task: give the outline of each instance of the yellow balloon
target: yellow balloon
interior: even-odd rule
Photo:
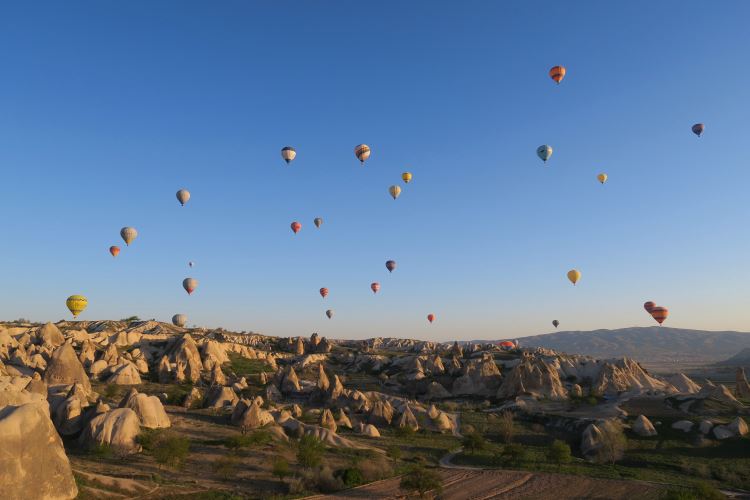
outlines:
[[[607,181],[608,177],[607,174],[603,173],[600,173],[597,177],[597,178],[601,184],[603,184]]]
[[[575,269],[571,269],[567,274],[568,279],[575,285],[579,281],[581,277],[581,273],[577,270]]]
[[[402,180],[406,183],[408,184],[412,179],[412,174],[409,172],[404,172],[402,175]]]
[[[389,192],[391,196],[392,196],[394,200],[398,198],[401,192],[401,188],[396,185],[394,185],[389,188]]]
[[[86,308],[88,303],[87,298],[81,295],[71,295],[66,301],[66,305],[75,318]]]

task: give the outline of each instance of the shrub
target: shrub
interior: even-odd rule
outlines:
[[[386,455],[390,458],[395,462],[396,462],[400,459],[402,455],[402,451],[400,447],[396,445],[389,445],[386,450]]]
[[[379,456],[379,457],[361,461],[356,465],[362,474],[364,482],[370,482],[382,479],[390,476],[393,472],[393,468],[387,460]]]
[[[613,465],[616,461],[622,458],[627,447],[627,439],[623,431],[622,423],[615,421],[609,420],[598,426],[601,432],[601,446],[596,450],[595,457],[595,461],[599,463],[609,463]]]
[[[339,470],[336,474],[347,488],[355,487],[363,483],[364,481],[363,475],[360,469],[356,467],[351,467]]]
[[[494,455],[493,460],[495,465],[520,467],[527,459],[527,453],[525,449],[522,445],[516,443],[512,443],[504,446],[500,452]]]
[[[497,419],[496,424],[500,439],[504,443],[511,443],[512,439],[514,435],[514,416],[512,412],[508,411],[504,411]]]
[[[115,384],[107,384],[104,393],[105,396],[110,399],[115,398],[119,392],[119,387]]]
[[[328,466],[324,465],[316,470],[312,480],[315,488],[323,493],[330,493],[344,489],[344,484],[340,478],[334,476],[333,471]]]
[[[316,467],[321,463],[325,448],[324,444],[319,440],[313,436],[309,435],[303,435],[298,443],[297,458],[298,462],[304,467],[309,468]]]
[[[477,432],[472,432],[464,437],[461,444],[473,455],[476,451],[481,451],[486,449],[487,444],[485,439],[482,435]]]
[[[225,445],[232,450],[237,450],[242,448],[246,448],[265,445],[271,442],[273,439],[272,435],[267,431],[263,430],[257,430],[249,434],[232,436],[224,440]]]
[[[412,428],[407,426],[402,427],[396,428],[395,433],[396,437],[403,438],[410,438],[414,436],[415,432],[416,431]]]
[[[159,430],[143,432],[139,437],[139,441],[145,451],[153,456],[158,464],[174,468],[181,468],[189,453],[190,443],[189,439],[178,435],[171,431],[164,431]]]
[[[223,456],[214,461],[212,467],[214,472],[218,475],[224,480],[228,480],[237,471],[239,463],[237,457],[233,456]]]
[[[104,443],[106,444],[97,444],[89,448],[88,453],[94,457],[100,459],[104,459],[111,458],[114,454],[111,445]]]
[[[568,444],[560,440],[554,440],[550,446],[547,455],[548,460],[553,463],[558,465],[558,469],[564,464],[571,462],[571,449]]]
[[[410,492],[417,492],[422,498],[428,491],[434,491],[438,494],[442,492],[442,482],[438,473],[433,470],[422,467],[417,465],[410,468],[402,477],[400,483],[400,488],[405,491]]]
[[[273,463],[273,467],[272,471],[273,475],[279,478],[279,480],[283,482],[284,478],[289,475],[289,465],[286,459],[282,457],[277,457]]]

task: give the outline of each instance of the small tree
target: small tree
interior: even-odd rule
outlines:
[[[145,434],[141,443],[146,451],[150,453],[158,464],[177,469],[181,468],[189,453],[190,445],[190,440],[175,433],[170,431],[158,431],[149,434]]]
[[[627,439],[623,431],[622,424],[617,421],[609,420],[598,426],[601,432],[600,441],[601,445],[596,451],[595,458],[598,463],[610,463],[612,466],[618,460],[622,458],[627,447]]]
[[[318,466],[322,462],[322,458],[325,451],[325,447],[323,443],[315,437],[310,435],[303,435],[299,441],[297,453],[298,462],[304,467],[311,468]]]
[[[285,477],[289,475],[289,465],[286,459],[282,457],[277,457],[273,463],[273,467],[272,472],[274,476],[278,477],[281,482],[283,482]]]
[[[389,445],[386,450],[386,452],[387,456],[393,460],[393,462],[398,462],[402,455],[402,451],[400,447],[396,445]]]
[[[504,446],[502,450],[493,457],[493,462],[497,465],[520,467],[527,458],[527,454],[525,448],[521,445],[516,443],[512,443]]]
[[[426,493],[433,491],[438,494],[442,492],[442,482],[439,474],[431,470],[418,465],[410,468],[404,476],[402,476],[400,483],[400,489],[409,492],[417,492],[420,497],[424,497]]]
[[[121,319],[120,321],[130,324],[129,323],[140,321],[141,321],[139,317],[136,315]]]
[[[569,445],[563,441],[555,439],[548,449],[547,457],[549,461],[557,465],[559,470],[563,464],[569,463],[571,460],[571,449]]]
[[[503,443],[511,443],[515,432],[514,425],[514,416],[512,412],[508,411],[503,411],[497,420],[497,427],[500,439]]]
[[[486,447],[486,440],[479,432],[473,432],[463,437],[462,444],[472,455],[477,451],[483,451]]]

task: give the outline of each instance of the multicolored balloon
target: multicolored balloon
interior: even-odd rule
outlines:
[[[121,229],[120,234],[122,238],[125,242],[127,246],[139,235],[136,229],[132,227],[125,227]]]
[[[412,174],[409,172],[406,172],[402,173],[402,179],[404,183],[408,184],[412,179]]]
[[[579,281],[581,277],[581,273],[577,270],[575,269],[571,269],[567,274],[568,279],[575,285]]]
[[[551,146],[547,145],[542,145],[537,148],[536,152],[539,158],[543,160],[546,164],[546,162],[551,156],[553,152],[553,148]]]
[[[281,155],[285,162],[288,164],[293,160],[295,159],[296,155],[296,151],[292,146],[287,146],[281,149]]]
[[[296,235],[300,230],[302,226],[302,224],[296,221],[295,221],[290,224],[291,229]]]
[[[691,129],[693,133],[699,137],[701,137],[701,136],[705,129],[705,125],[702,123],[698,123],[693,125]]]
[[[500,347],[506,350],[513,349],[516,347],[514,342],[506,340],[499,343]]]
[[[373,293],[377,293],[380,289],[380,285],[378,282],[374,282],[372,283],[371,283],[370,287],[373,292]]]
[[[563,66],[554,66],[549,70],[549,74],[550,78],[554,80],[558,85],[562,81],[566,74],[566,68]]]
[[[427,320],[430,322],[428,323],[433,323],[436,317],[435,314],[431,313],[427,315]]]
[[[324,288],[320,288],[319,292],[322,297],[325,298],[326,298],[329,293],[329,291],[327,288],[323,287]]]
[[[323,219],[319,217],[314,219],[314,225],[317,227],[315,228],[320,228],[323,222]]]
[[[365,144],[360,144],[354,148],[355,156],[359,159],[362,164],[370,157],[371,151],[370,147]]]
[[[189,201],[189,200],[191,196],[189,191],[185,189],[180,189],[176,194],[176,196],[182,207],[183,206]]]
[[[601,184],[603,184],[607,181],[608,177],[609,176],[605,173],[600,173],[597,177],[597,178]]]
[[[117,257],[118,256],[120,252],[120,248],[117,246],[111,246],[109,249],[109,251],[113,257]]]
[[[193,293],[193,291],[197,288],[198,284],[197,280],[193,278],[187,278],[183,280],[183,287],[189,295]]]
[[[87,297],[80,295],[72,295],[66,299],[66,305],[67,307],[73,315],[74,318],[77,318],[79,314],[85,310],[88,304]]]
[[[175,314],[172,318],[172,323],[176,326],[180,327],[184,327],[187,322],[188,317],[184,314]]]
[[[398,198],[401,192],[401,188],[400,187],[396,185],[392,185],[391,187],[390,185],[389,192],[390,194],[394,200]]]
[[[660,306],[656,306],[651,310],[651,314],[654,319],[661,325],[668,318],[669,312],[667,308]]]
[[[655,302],[651,301],[646,301],[643,306],[646,311],[650,314],[652,313],[653,309],[657,306]]]
[[[389,272],[391,272],[396,269],[397,265],[395,261],[391,260],[387,260],[389,261],[386,261],[385,265]]]

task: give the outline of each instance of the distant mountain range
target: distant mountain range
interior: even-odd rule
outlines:
[[[741,351],[735,355],[730,358],[725,360],[718,363],[719,365],[730,366],[745,366],[750,367],[750,348],[746,348]]]
[[[750,347],[750,333],[731,331],[720,332],[682,329],[654,326],[656,327],[638,327],[610,330],[578,331],[563,331],[517,339],[522,347],[544,347],[568,353],[585,354],[600,358],[628,356],[647,363],[667,362],[690,363],[711,363],[725,360]]]

